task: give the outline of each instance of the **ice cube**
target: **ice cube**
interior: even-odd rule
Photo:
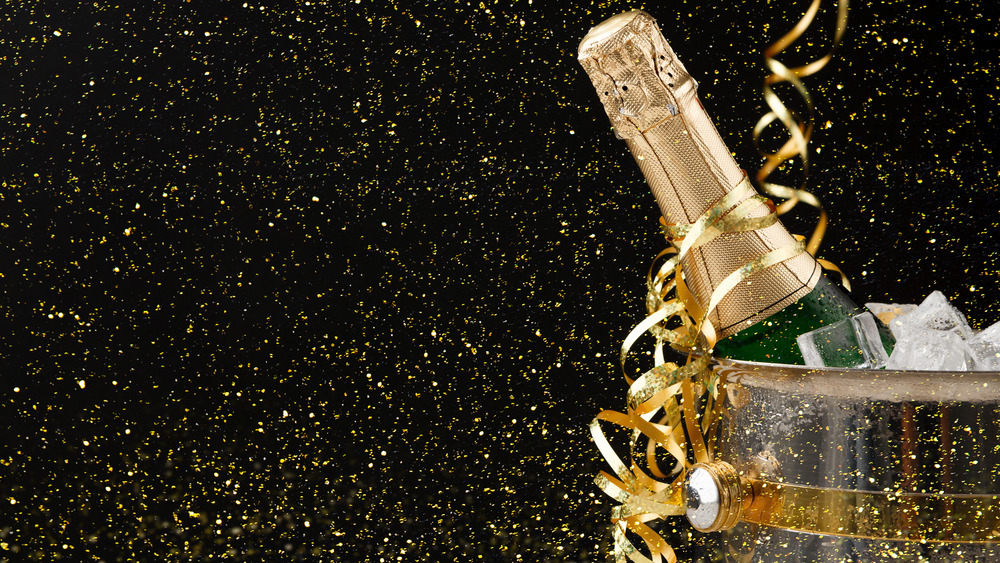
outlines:
[[[894,303],[890,304],[880,303],[867,303],[866,307],[887,327],[894,318],[910,313],[918,307],[914,304],[898,304]]]
[[[972,338],[973,334],[963,314],[949,303],[946,297],[939,291],[934,291],[915,309],[907,314],[893,318],[888,325],[898,341],[901,337],[900,330],[902,326],[908,326],[938,331],[946,331],[954,333],[963,340],[968,340]]]
[[[894,320],[896,341],[894,349],[886,365],[886,369],[969,371],[975,363],[971,347],[956,330],[936,330],[915,324],[905,323],[897,325]]]
[[[1000,371],[1000,322],[992,325],[986,329],[973,336],[969,343],[975,357],[974,369],[978,371]]]
[[[881,342],[875,317],[869,312],[858,315],[801,335],[796,339],[807,366],[824,367],[847,367],[876,369],[885,366],[888,356]]]

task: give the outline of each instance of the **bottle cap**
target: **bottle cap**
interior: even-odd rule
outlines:
[[[602,49],[602,43],[623,29],[628,33],[630,24],[636,24],[637,29],[647,24],[656,22],[645,12],[636,10],[616,15],[594,26],[582,40],[579,47],[579,59],[607,54],[607,49]],[[616,45],[609,50],[613,50],[618,47]],[[619,42],[609,42],[615,44]]]

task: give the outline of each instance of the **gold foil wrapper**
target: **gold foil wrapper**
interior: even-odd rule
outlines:
[[[732,157],[697,97],[697,85],[661,34],[655,20],[645,12],[633,11],[610,18],[592,29],[580,44],[579,59],[592,81],[618,136],[624,139],[647,180],[668,226],[680,227],[694,223],[723,199],[729,211],[757,195]],[[713,309],[712,296],[731,274],[759,258],[784,247],[793,247],[797,242],[778,221],[750,232],[726,232],[684,254],[681,260],[686,284],[721,339],[773,314],[810,292],[820,277],[820,268],[809,253],[800,252],[771,267],[753,272],[725,294]],[[772,211],[762,204],[745,216],[750,220],[764,217]]]

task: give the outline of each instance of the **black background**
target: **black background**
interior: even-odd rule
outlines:
[[[594,413],[623,403],[625,385],[615,361],[623,337],[643,316],[644,271],[662,244],[654,202],[622,142],[616,140],[574,53],[588,27],[615,13],[644,6],[700,84],[701,98],[741,164],[752,171],[761,163],[748,133],[761,113],[762,50],[805,12],[805,1],[628,3],[474,2],[161,2],[133,8],[102,2],[23,2],[0,11],[0,133],[0,307],[6,327],[0,338],[0,556],[15,560],[124,561],[128,560],[523,561],[605,561],[610,504],[590,482],[602,464],[586,430]],[[842,265],[861,300],[918,302],[934,288],[943,291],[981,329],[999,319],[998,254],[997,12],[992,3],[959,1],[854,3],[844,45],[828,68],[808,80],[821,115],[810,187],[833,214],[821,255]],[[832,14],[828,5],[787,64],[819,57],[830,43]],[[806,233],[817,215],[800,207],[785,224]]]

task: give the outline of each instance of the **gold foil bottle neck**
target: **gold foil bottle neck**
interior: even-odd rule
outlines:
[[[612,17],[591,29],[579,46],[579,59],[598,90],[607,113],[619,138],[632,138],[637,134],[678,113],[677,96],[684,92],[696,92],[697,85],[660,33],[655,21],[649,14],[641,11],[632,11]]]
[[[644,175],[667,224],[691,224],[731,191],[739,192],[735,205],[755,195],[697,96],[697,85],[662,35],[654,19],[644,11],[632,11],[612,17],[591,29],[579,46],[579,60],[591,80],[618,137],[624,139]],[[819,269],[812,257],[804,253],[748,277],[723,299],[708,317],[724,338],[763,319],[806,295],[820,279]],[[794,239],[779,222],[751,232],[727,233],[690,252],[683,262],[685,281],[702,308],[707,306],[713,293],[728,275],[771,251],[794,243]],[[763,207],[753,217],[765,216],[769,211]]]

